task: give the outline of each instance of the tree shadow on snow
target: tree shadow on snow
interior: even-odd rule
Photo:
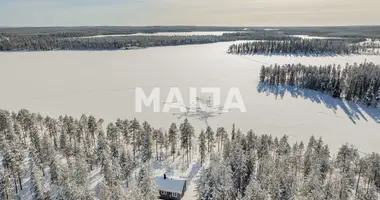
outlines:
[[[368,118],[365,116],[368,116],[377,123],[380,123],[380,109],[368,107],[360,103],[350,102],[338,98],[334,98],[328,95],[318,91],[290,86],[282,86],[272,85],[261,83],[257,87],[257,91],[260,93],[265,93],[267,96],[272,95],[277,99],[283,99],[285,94],[288,93],[294,98],[301,98],[308,99],[314,103],[323,104],[330,109],[335,113],[339,109],[343,110],[352,123],[356,124],[356,121],[363,119],[363,120],[368,121]]]

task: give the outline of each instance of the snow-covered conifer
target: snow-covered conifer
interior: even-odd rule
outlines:
[[[172,123],[169,129],[169,141],[171,149],[171,151],[170,152],[173,157],[173,162],[175,157],[177,147],[178,133],[177,127],[175,123]]]
[[[208,126],[205,133],[207,141],[207,146],[208,152],[211,152],[213,147],[214,139],[215,141],[214,134],[214,133],[211,127],[209,126]]]
[[[147,200],[156,199],[158,195],[158,189],[156,184],[154,175],[153,173],[151,164],[148,162],[142,165],[138,174],[137,183],[137,185],[140,191],[141,196],[141,200]]]
[[[203,164],[205,159],[206,153],[206,138],[205,134],[203,130],[201,130],[201,133],[199,135],[199,150],[201,162],[201,166]]]

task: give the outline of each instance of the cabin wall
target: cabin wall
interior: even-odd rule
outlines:
[[[182,194],[177,193],[177,197],[172,197],[172,192],[166,192],[166,194],[163,194],[163,191],[159,191],[160,195],[160,199],[171,200],[181,200],[183,196],[183,192]]]

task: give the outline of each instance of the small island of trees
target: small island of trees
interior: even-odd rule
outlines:
[[[377,65],[371,62],[365,62],[360,64],[347,64],[343,67],[339,65],[309,66],[301,64],[295,64],[262,66],[260,73],[260,82],[263,83],[273,85],[286,85],[309,89],[319,91],[330,95],[335,98],[341,98],[350,101],[358,101],[368,105],[366,106],[378,107],[380,103],[380,65]]]
[[[230,45],[228,49],[228,53],[239,54],[262,54],[266,55],[279,54],[288,55],[286,54],[305,55],[341,55],[358,54],[362,53],[367,52],[367,46],[358,44],[363,40],[361,39],[304,39],[294,37],[296,38],[290,38],[287,40],[262,40],[258,41],[246,42],[235,44]]]

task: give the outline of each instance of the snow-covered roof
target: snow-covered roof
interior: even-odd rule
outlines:
[[[168,177],[165,180],[163,176],[159,176],[161,177],[156,177],[156,183],[159,189],[159,190],[163,191],[179,193],[181,194],[183,190],[186,180],[182,179],[176,179]]]

